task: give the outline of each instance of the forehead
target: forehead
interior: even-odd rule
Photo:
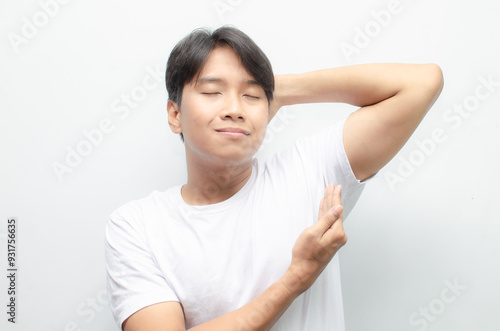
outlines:
[[[201,69],[199,73],[195,78],[195,83],[212,82],[223,80],[239,80],[252,81],[256,82],[254,78],[251,76],[243,65],[240,58],[230,46],[218,46],[211,51],[204,65]]]

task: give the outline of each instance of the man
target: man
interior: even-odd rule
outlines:
[[[110,304],[117,322],[125,331],[232,330],[344,330],[344,323],[337,251],[347,241],[341,224],[359,197],[365,181],[378,172],[405,144],[441,91],[443,83],[441,71],[437,65],[379,64],[342,67],[301,74],[274,76],[267,58],[252,40],[237,29],[224,27],[211,33],[198,29],[183,39],[173,50],[167,63],[168,119],[172,131],[181,135],[186,148],[187,183],[124,205],[112,214],[106,228],[107,241],[106,250]],[[282,106],[312,102],[343,102],[362,107],[345,120],[312,136],[299,139],[292,147],[262,162],[253,158],[263,140],[267,124]]]

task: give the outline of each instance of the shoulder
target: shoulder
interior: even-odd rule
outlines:
[[[179,188],[177,185],[164,191],[155,190],[147,196],[137,199],[132,200],[116,208],[110,215],[107,222],[107,227],[119,227],[124,226],[137,228],[143,226],[144,221],[148,219],[152,215],[156,214],[174,204],[173,199],[174,194]]]

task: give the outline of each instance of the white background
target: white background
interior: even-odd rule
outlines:
[[[158,71],[157,79],[161,81],[170,50],[179,39],[196,27],[232,24],[249,34],[269,56],[276,73],[300,72],[359,63],[382,62],[439,63],[445,75],[445,87],[441,96],[400,154],[371,181],[345,225],[350,242],[340,252],[347,331],[390,330],[500,330],[500,226],[492,206],[497,194],[500,144],[500,42],[500,2],[483,0],[469,1],[401,0],[391,15],[378,24],[374,14],[390,7],[388,0],[366,1],[271,1],[267,0],[121,1],[5,1],[0,2],[0,204],[1,276],[6,272],[6,238],[8,217],[18,218],[17,324],[7,323],[7,280],[0,277],[0,330],[72,330],[91,331],[117,330],[107,305],[103,254],[105,221],[110,213],[122,203],[183,182],[186,176],[183,147],[178,137],[170,132],[166,119],[166,92],[163,84],[156,82],[151,72]],[[297,137],[347,116],[354,109],[348,105],[321,105],[287,107],[288,117],[278,121],[260,156],[264,157]],[[101,137],[94,135],[94,145],[82,132],[95,132],[103,118],[112,127]],[[121,97],[135,92],[134,106],[125,107]],[[53,164],[67,165],[68,159],[74,165],[57,174]],[[79,149],[87,156],[71,159],[67,151]],[[349,44],[358,51],[349,55],[341,50]],[[442,137],[430,144],[435,129]],[[368,41],[358,35],[367,28]],[[493,81],[488,88],[480,79]],[[150,90],[142,88],[145,79]]]

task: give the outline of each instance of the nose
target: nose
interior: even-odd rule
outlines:
[[[226,95],[224,102],[223,108],[220,114],[221,119],[230,119],[234,121],[239,120],[244,120],[246,116],[245,115],[241,98],[238,95],[232,94],[230,95]]]

